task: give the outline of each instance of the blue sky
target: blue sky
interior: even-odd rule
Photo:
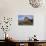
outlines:
[[[24,19],[26,16],[24,15],[19,15],[18,18],[18,20],[24,20]],[[28,18],[31,19],[33,19],[33,16],[31,15],[27,15]]]

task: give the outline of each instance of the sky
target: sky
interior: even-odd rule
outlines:
[[[23,15],[19,15],[18,18],[18,20],[24,20],[25,17],[28,17],[29,19],[33,19],[33,16],[31,15],[26,15],[28,16]]]

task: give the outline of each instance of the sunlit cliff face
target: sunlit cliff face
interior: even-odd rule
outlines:
[[[33,23],[28,19],[30,18],[26,17],[24,19],[24,23],[22,24],[27,25],[31,25]]]
[[[26,17],[25,16],[24,21],[28,21],[28,17]]]
[[[32,7],[37,8],[41,5],[42,1],[40,0],[29,0],[30,5],[32,5]]]

